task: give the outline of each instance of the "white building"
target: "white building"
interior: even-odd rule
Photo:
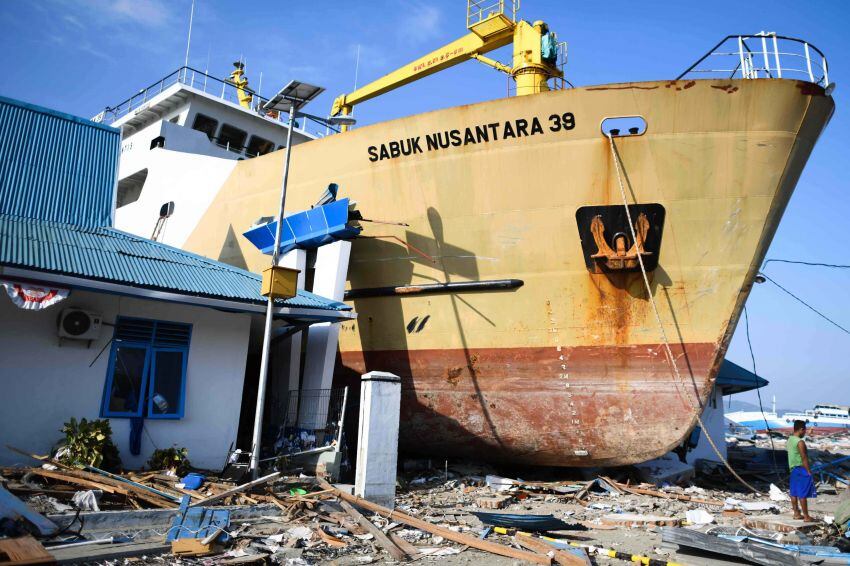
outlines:
[[[257,275],[112,228],[120,132],[114,128],[0,96],[0,108],[5,118],[0,140],[7,153],[0,165],[0,282],[9,296],[0,299],[0,465],[27,463],[26,458],[5,449],[6,444],[32,453],[47,454],[61,437],[60,428],[71,418],[109,418],[124,467],[142,467],[155,448],[186,447],[194,467],[220,469],[237,434],[248,357],[252,352],[251,330],[259,327],[266,308]],[[344,320],[356,316],[347,305],[304,292],[275,306],[276,332],[285,331],[287,326]]]

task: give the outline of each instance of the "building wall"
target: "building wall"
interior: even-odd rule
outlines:
[[[717,455],[704,436],[708,433],[725,459],[727,455],[725,436],[725,424],[722,392],[715,387],[707,400],[705,408],[702,414],[702,420],[705,428],[700,436],[697,447],[687,454],[687,463],[693,464],[699,459],[719,462]]]
[[[0,449],[0,465],[32,462],[4,448],[8,444],[32,453],[47,454],[62,436],[59,430],[70,417],[98,419],[110,348],[97,357],[112,337],[112,328],[104,326],[100,338],[87,347],[85,342],[64,340],[60,343],[57,333],[57,320],[62,310],[69,307],[84,308],[101,314],[106,322],[114,323],[118,316],[132,316],[193,324],[187,371],[185,417],[179,420],[145,420],[141,456],[131,456],[129,448],[129,419],[111,418],[113,437],[125,468],[138,468],[144,465],[155,447],[164,448],[175,445],[188,447],[190,462],[197,467],[215,469],[222,467],[230,444],[236,440],[249,335],[250,315],[218,312],[212,309],[74,290],[68,299],[43,311],[26,311],[18,308],[5,296],[0,297]]]

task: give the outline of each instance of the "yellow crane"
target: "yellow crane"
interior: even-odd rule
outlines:
[[[247,77],[244,77],[244,64],[241,60],[233,63],[235,68],[231,73],[229,80],[237,89],[237,97],[240,105],[250,110],[253,97],[248,88],[248,81]]]
[[[467,24],[468,34],[350,93],[341,95],[334,100],[330,116],[350,115],[355,105],[468,60],[475,59],[511,76],[516,84],[516,96],[528,95],[550,90],[547,81],[552,78],[563,78],[563,72],[557,68],[559,43],[556,36],[543,21],[528,22],[515,20],[519,1],[512,0],[512,18],[505,15],[505,0],[467,0]],[[483,54],[513,43],[513,65],[509,66],[484,56]],[[348,127],[343,125],[341,130],[346,131]]]

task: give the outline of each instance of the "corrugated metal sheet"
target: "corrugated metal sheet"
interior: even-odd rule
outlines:
[[[0,213],[93,227],[110,225],[120,141],[120,130],[56,111],[0,96]]]
[[[108,227],[87,227],[0,214],[0,265],[11,266],[124,284],[136,287],[175,292],[187,295],[229,299],[253,303],[265,303],[266,299],[260,293],[260,277],[256,274]],[[297,296],[277,303],[283,306],[340,311],[351,309],[343,303],[329,300],[301,290]]]

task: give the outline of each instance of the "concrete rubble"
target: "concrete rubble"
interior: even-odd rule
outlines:
[[[846,563],[850,549],[850,493],[846,483],[850,469],[850,434],[808,439],[815,470],[824,465],[818,497],[809,503],[815,523],[804,523],[791,518],[782,438],[774,438],[775,454],[765,434],[750,442],[729,443],[729,461],[761,494],[753,494],[736,482],[722,466],[704,464],[669,484],[671,466],[662,466],[657,478],[647,466],[589,470],[532,468],[516,469],[470,463],[402,461],[393,509],[353,496],[353,488],[285,470],[239,486],[209,474],[197,491],[180,487],[180,478],[155,471],[107,475],[44,462],[39,466],[1,469],[0,483],[8,495],[0,502],[2,534],[39,546],[61,563],[122,564],[376,564],[421,561],[455,564],[625,564],[636,559],[646,564],[805,563]],[[29,510],[11,517],[11,499]],[[776,456],[780,472],[775,474],[768,464]]]

